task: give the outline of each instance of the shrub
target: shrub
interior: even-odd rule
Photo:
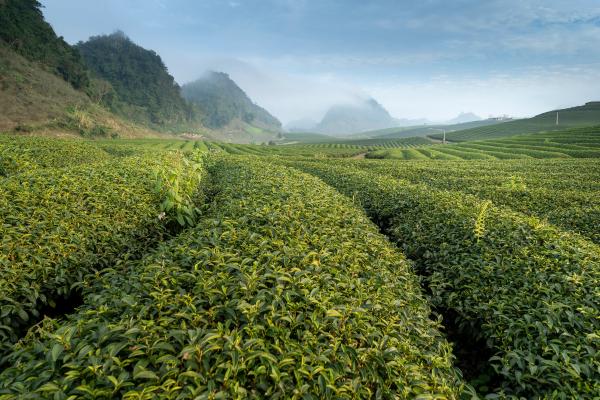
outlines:
[[[429,187],[357,170],[348,165],[342,167],[311,162],[291,164],[316,175],[363,205],[368,213],[398,244],[426,277],[434,305],[449,309],[456,313],[459,327],[472,337],[484,340],[495,353],[488,361],[505,381],[495,389],[496,394],[558,398],[590,398],[600,392],[600,359],[597,352],[600,322],[598,318],[600,277],[600,248],[576,236],[559,230],[533,217],[527,217],[507,209],[490,206],[490,202],[457,192],[436,190]]]
[[[184,162],[179,152],[142,157],[124,158],[66,168],[44,168],[20,173],[3,180],[0,200],[2,239],[0,243],[0,265],[2,272],[0,279],[0,356],[9,351],[11,344],[18,340],[23,331],[41,318],[40,309],[55,308],[58,300],[68,298],[74,289],[80,290],[84,277],[113,265],[120,260],[138,257],[165,234],[165,228],[159,217],[163,194],[153,190],[156,177],[154,170],[165,164],[176,165]],[[196,170],[183,174],[187,180],[193,174],[197,186],[202,172]],[[198,187],[185,186],[186,190],[196,192]]]
[[[8,368],[0,374],[0,396],[95,397],[144,398],[456,398],[461,385],[451,364],[450,349],[428,317],[429,311],[410,266],[350,202],[313,177],[252,159],[218,159],[210,168],[218,193],[198,224],[165,244],[143,260],[108,270],[88,287],[85,305],[61,323],[49,320],[17,346]]]

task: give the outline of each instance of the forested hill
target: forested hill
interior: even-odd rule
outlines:
[[[194,85],[194,104],[185,100],[178,85],[157,53],[143,48],[133,42],[123,32],[91,37],[88,41],[72,46],[56,35],[52,27],[44,18],[42,5],[36,0],[0,0],[0,130],[16,132],[76,135],[106,137],[124,137],[187,133],[234,142],[265,142],[275,138],[281,126],[278,120],[252,102],[240,88],[224,74],[217,74]]]
[[[72,85],[75,89],[86,89],[90,83],[85,66],[78,52],[65,42],[62,37],[57,37],[51,26],[44,20],[41,10],[41,4],[36,0],[0,0],[0,42],[29,60],[40,63]]]
[[[194,119],[193,109],[185,102],[180,93],[180,88],[168,71],[159,55],[134,43],[122,32],[117,32],[110,35],[95,36],[90,38],[87,42],[79,42],[76,46],[88,67],[94,74],[110,83],[116,92],[118,99],[117,104],[112,104],[113,108],[131,118],[143,122],[144,118],[157,125],[170,125],[188,122]]]
[[[281,129],[281,123],[264,109],[253,102],[246,94],[227,74],[220,72],[210,72],[196,81],[182,85],[182,94],[189,101],[197,105],[201,108],[204,115],[203,123],[207,126],[214,129],[222,128],[237,118],[246,123],[266,129],[277,131]]]

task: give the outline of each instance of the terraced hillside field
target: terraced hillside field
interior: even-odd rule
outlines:
[[[211,142],[206,142],[207,147],[215,151],[223,151],[230,154],[237,155],[283,156],[296,157],[339,158],[350,157],[381,149],[390,149],[403,148],[407,149],[421,146],[432,143],[429,139],[414,137],[416,138],[398,139],[383,139],[340,141],[328,143],[300,144],[276,145],[243,145],[227,143]]]
[[[491,126],[503,123],[503,120],[491,119],[486,119],[484,120],[468,122],[456,124],[446,124],[428,125],[407,127],[391,128],[375,131],[364,132],[363,134],[375,139],[385,139],[419,137],[433,136],[441,133],[445,130],[447,133],[475,128]]]
[[[582,106],[575,107],[547,112],[531,118],[511,121],[493,125],[474,128],[448,133],[447,132],[446,139],[453,142],[462,142],[467,141],[492,139],[538,132],[563,130],[571,128],[591,126],[600,124],[600,102],[589,102]],[[439,132],[428,136],[438,140],[442,140],[442,134]],[[559,122],[557,126],[556,122],[556,115],[558,111]]]
[[[367,158],[401,159],[408,160],[426,159],[447,160],[483,160],[506,159],[557,158],[583,158],[600,156],[600,126],[595,126],[552,132],[547,132],[489,140],[463,142],[456,144],[440,144],[429,146],[420,146],[414,149],[376,149],[369,152]]]
[[[200,398],[449,399],[472,398],[531,399],[593,399],[600,391],[600,236],[600,165],[595,128],[542,135],[530,135],[493,141],[497,148],[560,153],[565,157],[504,160],[490,154],[490,160],[355,160],[370,148],[345,144],[262,146],[183,140],[144,140],[78,141],[0,136],[0,400],[51,398],[195,399]],[[404,149],[425,155],[417,145]],[[461,145],[430,146],[425,148],[453,148]]]

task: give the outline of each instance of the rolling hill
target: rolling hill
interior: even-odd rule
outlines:
[[[367,154],[367,158],[404,159],[470,160],[481,159],[520,159],[543,158],[600,158],[600,126],[593,127],[573,128],[566,130],[543,132],[493,139],[474,141],[468,141],[446,145],[438,144],[410,149],[395,148],[377,149]]]
[[[60,76],[53,73],[43,65],[25,58],[0,43],[0,132],[11,131],[23,134],[51,134],[57,136],[111,137],[161,137],[160,133],[119,117],[94,102],[84,92],[77,90]]]
[[[489,139],[546,131],[562,130],[570,128],[596,125],[600,124],[600,102],[589,102],[584,105],[570,108],[549,111],[527,119],[521,119],[512,121],[453,132],[446,135],[446,139],[455,142]],[[439,140],[442,136],[439,132],[428,136]],[[557,126],[556,122],[556,116],[558,112],[559,122]]]
[[[139,118],[140,109],[135,109],[135,117],[122,113],[116,114],[113,106],[119,99],[113,85],[91,70],[78,49],[65,42],[45,20],[41,10],[42,5],[37,0],[0,0],[0,109],[0,130],[34,134],[38,133],[92,137],[117,137],[162,136],[159,132],[142,125],[143,118]],[[103,50],[105,54],[93,62],[95,68],[101,68],[114,52]],[[120,58],[118,68],[123,69],[124,62]]]
[[[454,124],[426,125],[419,126],[396,128],[392,128],[381,130],[366,132],[362,133],[372,138],[378,138],[382,139],[387,138],[403,138],[417,136],[433,136],[438,133],[446,130],[447,133],[471,128],[495,125],[501,123],[501,121],[492,119],[483,120]]]

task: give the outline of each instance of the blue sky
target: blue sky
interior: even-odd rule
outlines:
[[[222,70],[229,73],[250,96],[285,122],[301,118],[318,119],[329,105],[373,95],[397,118],[449,119],[462,111],[471,111],[483,116],[505,114],[516,116],[532,115],[546,110],[600,99],[600,1],[596,0],[378,0],[102,0],[42,0],[45,16],[59,34],[72,43],[99,34],[122,30],[135,42],[160,54],[170,71],[180,84],[192,80],[208,69]]]

